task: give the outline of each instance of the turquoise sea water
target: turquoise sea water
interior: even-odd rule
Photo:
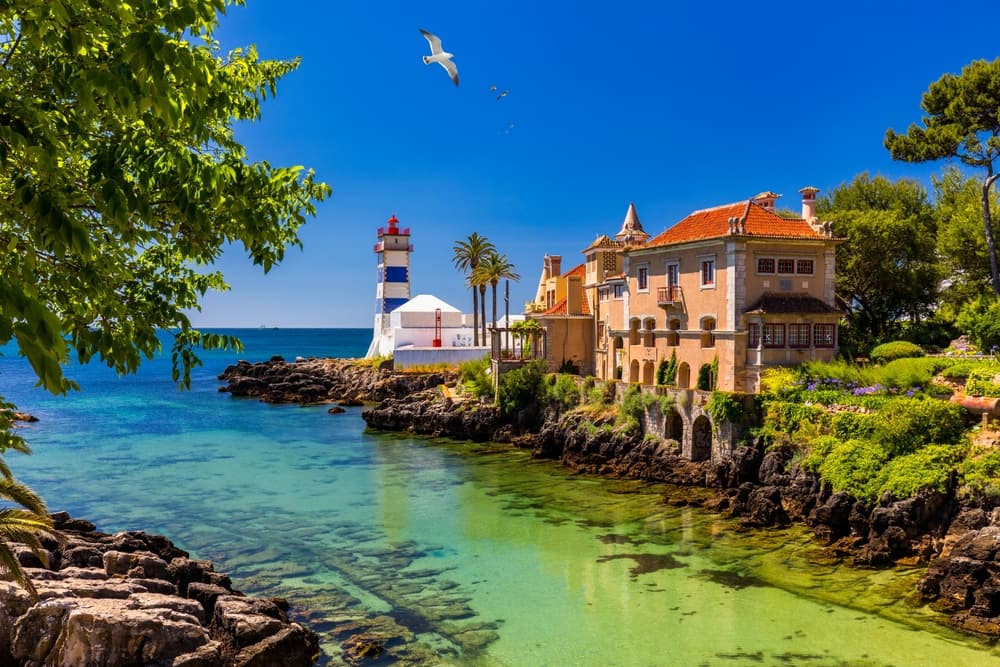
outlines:
[[[0,393],[41,420],[22,429],[35,452],[30,458],[11,453],[6,457],[17,475],[45,496],[50,506],[92,520],[105,532],[136,528],[164,534],[196,556],[212,559],[245,592],[289,598],[296,612],[320,633],[325,651],[322,664],[343,665],[335,635],[352,622],[375,625],[401,637],[393,645],[411,664],[505,666],[541,665],[844,666],[990,665],[1000,662],[997,648],[950,631],[937,616],[909,601],[919,570],[860,571],[830,560],[802,529],[738,533],[728,521],[710,513],[666,501],[674,492],[665,486],[584,477],[504,446],[418,439],[366,432],[357,407],[333,416],[322,407],[272,406],[219,393],[217,376],[237,355],[207,353],[190,392],[179,392],[170,381],[168,360],[154,359],[136,377],[118,378],[100,366],[69,369],[83,391],[55,398],[34,388],[29,366],[8,348],[0,359]],[[273,356],[361,356],[369,343],[369,330],[278,330],[239,330],[247,349],[240,357],[256,362]]]

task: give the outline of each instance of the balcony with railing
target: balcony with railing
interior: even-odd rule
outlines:
[[[387,247],[384,241],[380,241],[374,244],[373,249],[375,253],[380,253],[386,250],[401,250],[410,252],[414,251],[414,244],[400,244],[398,242]]]
[[[379,227],[377,230],[377,236],[380,237],[387,235],[410,236],[411,232],[410,228],[399,228],[391,225],[388,227]]]
[[[680,306],[682,302],[682,294],[680,286],[674,285],[663,287],[657,288],[657,305],[663,307],[676,306]]]

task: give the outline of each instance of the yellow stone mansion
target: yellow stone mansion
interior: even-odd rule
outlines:
[[[837,355],[839,311],[834,298],[835,247],[842,240],[834,237],[829,223],[819,223],[815,213],[817,188],[802,188],[802,218],[782,217],[775,212],[776,193],[765,192],[747,200],[695,211],[653,238],[645,232],[631,203],[621,228],[613,238],[601,235],[582,251],[584,262],[564,272],[560,256],[546,256],[535,300],[527,305],[526,314],[545,329],[545,357],[552,371],[570,361],[582,374],[648,385],[655,384],[658,366],[674,358],[676,388],[695,388],[699,372],[706,366],[712,371],[714,388],[727,391],[757,392],[764,367],[830,359]]]

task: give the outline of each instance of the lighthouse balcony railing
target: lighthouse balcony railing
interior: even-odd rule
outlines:
[[[414,251],[414,244],[409,244],[401,245],[397,244],[393,246],[388,248],[390,250],[405,250],[410,252]],[[385,241],[381,241],[373,245],[373,250],[377,253],[382,252],[387,249],[384,242]]]
[[[377,231],[377,236],[382,236],[386,234],[404,236],[410,236],[411,234],[410,228],[401,228],[403,229],[388,227],[379,227]]]

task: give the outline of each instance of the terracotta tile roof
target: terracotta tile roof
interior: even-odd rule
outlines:
[[[745,313],[780,314],[835,314],[841,311],[812,296],[804,294],[786,294],[764,293],[759,299],[746,308]]]
[[[594,242],[593,242],[582,251],[585,252],[598,248],[620,248],[624,245],[619,241],[614,240],[603,234],[597,237]]]
[[[586,268],[583,262],[572,269],[562,274],[562,277],[578,276],[581,278],[585,277]]]
[[[542,314],[542,316],[563,316],[567,315],[567,299],[562,299]],[[588,316],[591,314],[588,301],[585,295],[581,295],[582,307],[582,312],[577,315],[581,316]]]
[[[649,241],[644,247],[649,247],[723,237],[732,235],[729,222],[730,218],[738,218],[741,222],[736,235],[747,237],[794,238],[829,239],[826,235],[813,229],[805,220],[783,218],[755,203],[751,199],[731,204],[695,211]]]

